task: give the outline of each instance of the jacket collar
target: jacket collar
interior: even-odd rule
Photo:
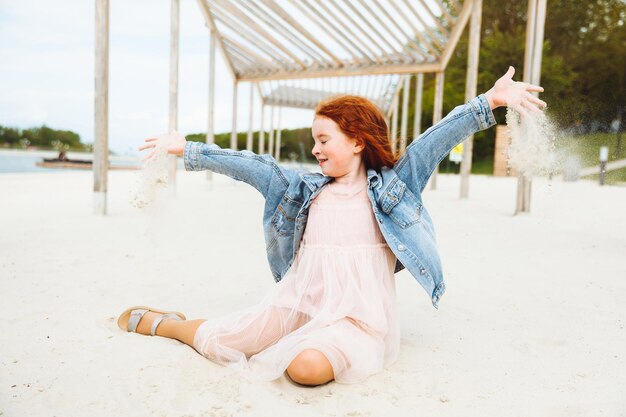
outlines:
[[[333,178],[320,173],[304,172],[300,173],[300,177],[304,183],[308,186],[311,191],[314,192],[328,183]],[[371,169],[367,169],[367,177],[368,187],[376,186],[380,184],[380,175],[375,170]],[[387,168],[388,167],[383,167],[383,169]]]

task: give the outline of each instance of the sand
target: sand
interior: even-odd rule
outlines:
[[[91,172],[4,174],[0,176],[0,316],[0,416],[404,416],[626,416],[626,220],[626,187],[601,187],[590,181],[534,180],[530,214],[514,216],[516,179],[472,176],[469,200],[459,200],[459,177],[439,175],[438,190],[423,194],[436,226],[447,286],[438,311],[432,307],[428,296],[405,270],[396,275],[402,335],[400,359],[393,366],[357,385],[330,384],[313,388],[297,387],[284,378],[273,382],[252,384],[228,369],[214,364],[178,341],[123,332],[115,324],[116,316],[127,307],[139,304],[183,311],[190,318],[209,318],[251,305],[274,285],[265,257],[262,226],[262,196],[251,187],[215,173],[213,187],[207,185],[205,172],[178,172],[176,199],[166,198],[143,210],[130,206],[131,186],[138,173],[115,171],[109,174],[109,216],[94,216]]]

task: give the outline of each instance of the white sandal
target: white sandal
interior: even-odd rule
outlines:
[[[123,330],[130,332],[137,332],[137,327],[144,314],[149,311],[162,314],[153,321],[151,328],[151,335],[155,337],[157,328],[161,322],[165,319],[186,320],[185,315],[179,312],[171,311],[165,311],[143,306],[135,306],[124,311],[118,318],[118,326]]]

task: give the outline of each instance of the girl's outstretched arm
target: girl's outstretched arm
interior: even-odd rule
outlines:
[[[141,161],[146,161],[154,156],[160,146],[167,147],[167,153],[184,157],[185,170],[192,171],[208,170],[229,176],[234,179],[246,182],[254,187],[266,197],[271,181],[277,181],[286,188],[289,184],[289,178],[292,171],[278,165],[273,157],[268,154],[259,155],[247,150],[237,151],[230,149],[222,148],[215,144],[187,141],[183,135],[175,132],[174,133],[146,139],[146,143],[137,149],[141,151],[145,149],[156,148]]]
[[[531,91],[543,92],[542,87],[520,82],[513,81],[514,68],[510,66],[508,72],[499,79],[489,91],[476,97],[465,104],[457,106],[438,123],[428,129],[408,146],[406,152],[396,163],[394,170],[402,177],[409,187],[417,190],[421,193],[435,168],[454,147],[476,132],[487,129],[496,123],[492,110],[501,106],[510,106],[525,116],[530,112],[540,112],[537,105],[546,108],[546,103],[530,94]]]

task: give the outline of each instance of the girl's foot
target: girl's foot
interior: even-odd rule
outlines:
[[[121,314],[118,319],[118,325],[122,330],[134,332],[145,335],[156,334],[156,332],[161,323],[168,320],[184,320],[187,318],[181,313],[164,311],[142,306],[137,306],[128,309]]]
[[[150,335],[151,329],[152,324],[157,317],[164,315],[164,314],[149,311],[144,313],[137,326],[136,333],[146,335]],[[161,323],[168,320],[173,320],[170,318],[166,318],[161,321]]]

